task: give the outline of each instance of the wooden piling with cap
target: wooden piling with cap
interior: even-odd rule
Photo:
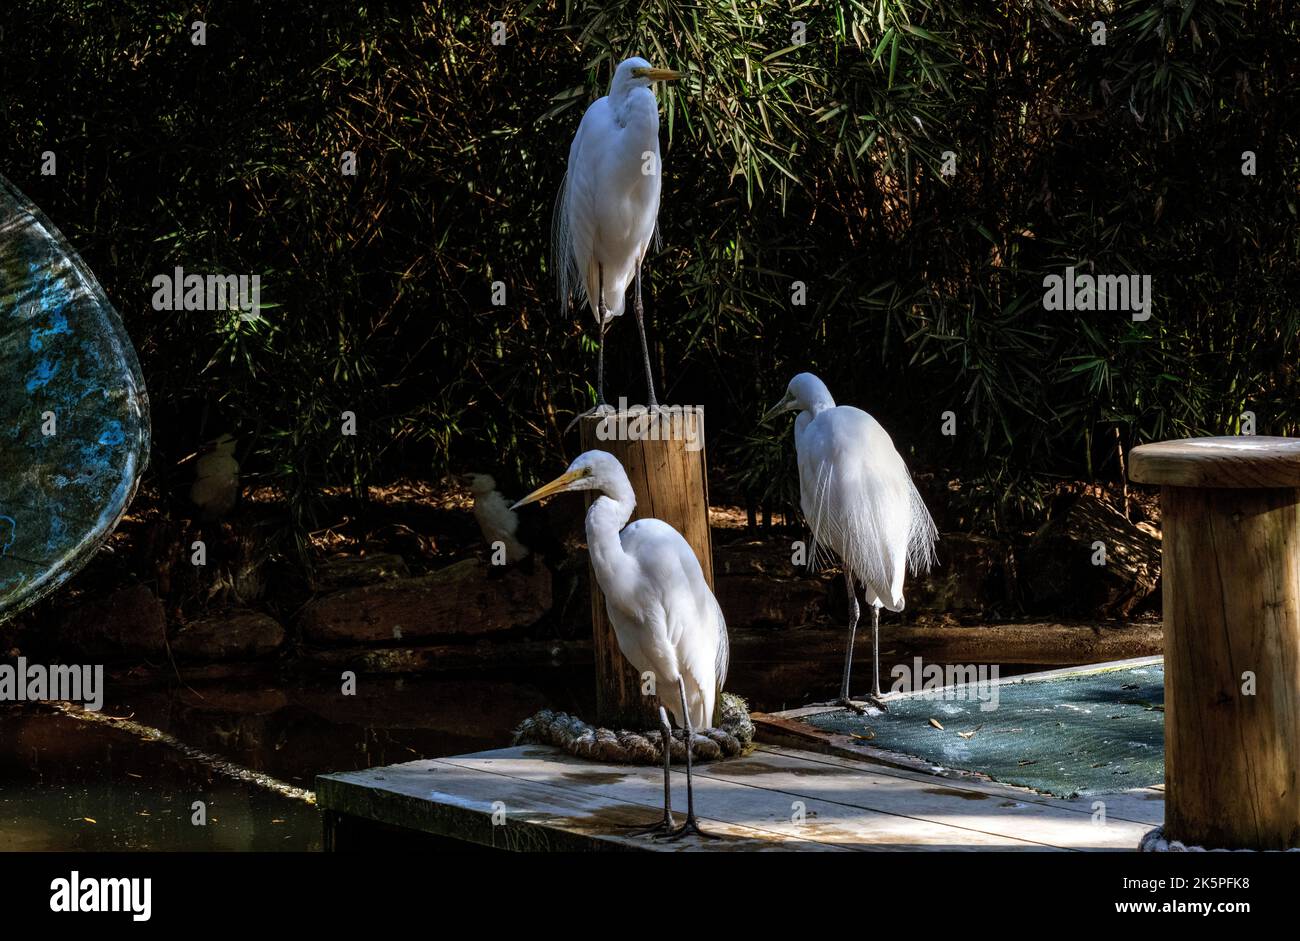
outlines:
[[[1211,849],[1276,850],[1300,846],[1300,439],[1244,436],[1169,441],[1137,447],[1131,454],[1130,479],[1162,486],[1162,585],[1165,661],[1165,838]]]

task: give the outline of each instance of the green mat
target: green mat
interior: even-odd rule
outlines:
[[[887,715],[861,716],[847,709],[808,717],[804,721],[827,731],[873,737],[870,745],[919,758],[936,766],[985,773],[995,780],[1062,797],[1102,794],[1164,782],[1164,668],[1159,663],[1097,673],[1054,677],[998,686],[996,709],[981,711],[979,700],[925,699],[925,693],[915,693],[890,701]],[[941,731],[929,723],[932,718],[944,727]],[[985,686],[980,693],[987,699],[990,689]],[[976,733],[964,739],[960,733]]]

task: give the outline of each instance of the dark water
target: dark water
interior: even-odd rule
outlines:
[[[296,787],[311,791],[317,773],[356,769],[506,746],[517,722],[544,707],[590,716],[594,711],[594,683],[591,667],[546,667],[427,677],[359,677],[355,696],[344,696],[337,680],[321,676],[276,676],[181,685],[138,685],[110,680],[103,713],[166,732],[187,745]],[[314,804],[234,779],[178,749],[102,723],[90,723],[41,707],[0,707],[0,850],[319,850],[322,827]],[[727,687],[745,695],[754,710],[775,711],[830,696],[837,688],[840,664],[776,656],[735,663]],[[207,826],[192,824],[194,801],[206,804]]]
[[[486,677],[360,677],[355,695],[344,696],[334,680],[266,678],[179,686],[125,686],[110,681],[103,713],[165,732],[189,746],[301,789],[313,789],[316,773],[354,769],[504,746],[518,720],[544,707],[591,713],[595,698],[588,670],[548,670],[543,676],[527,679],[505,673]],[[321,823],[314,804],[231,778],[206,762],[176,748],[102,722],[89,722],[39,706],[0,706],[0,850],[315,850],[321,846]],[[194,801],[206,804],[206,826],[193,825]]]
[[[92,725],[39,709],[4,707],[0,716],[0,850],[238,850],[319,849],[320,829],[316,808],[305,802],[287,799],[258,787],[235,782],[180,754],[176,749],[101,725]],[[194,825],[195,801],[204,803],[206,826]]]

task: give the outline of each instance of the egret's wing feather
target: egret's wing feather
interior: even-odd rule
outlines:
[[[674,637],[678,663],[684,680],[692,724],[696,731],[713,725],[713,712],[720,686],[718,674],[720,643],[726,632],[718,630],[718,607],[700,572],[698,582],[691,586],[689,597],[680,594],[667,612],[670,637]]]
[[[663,684],[675,684],[678,673],[683,677],[692,724],[696,729],[710,726],[719,686],[719,665],[726,669],[726,633],[720,607],[706,583],[698,559],[684,538],[672,527],[657,519],[643,519],[628,525],[619,536],[624,550],[637,561],[640,578],[640,647],[656,664],[652,668],[658,676],[660,697],[680,724],[685,717],[672,707],[680,698]]]
[[[802,506],[816,546],[832,550],[868,592],[894,611],[903,607],[903,581],[909,562],[913,571],[929,569],[937,532],[903,462],[883,428],[866,412],[843,405],[822,413],[798,435]]]
[[[598,221],[598,186],[601,139],[607,135],[611,119],[608,98],[600,98],[585,111],[570,148],[569,161],[553,223],[553,244],[559,288],[562,298],[573,294],[580,305],[585,305],[596,314],[597,272],[593,249]]]
[[[716,692],[719,697],[725,685],[729,668],[730,644],[724,616],[715,596],[714,601],[718,639],[718,646],[715,665],[716,683]]]
[[[567,311],[571,293],[577,284],[577,269],[573,251],[572,239],[569,227],[568,186],[569,174],[567,169],[554,203],[552,222],[552,265],[556,280],[557,293],[562,311]]]
[[[909,477],[908,481],[911,506],[911,522],[908,541],[908,567],[912,573],[924,573],[929,571],[936,561],[935,544],[938,539],[937,527],[924,502],[919,491]]]

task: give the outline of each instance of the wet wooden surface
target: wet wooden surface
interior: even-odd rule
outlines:
[[[776,746],[760,745],[749,756],[697,766],[694,797],[703,828],[725,839],[661,842],[630,831],[661,818],[662,772],[657,768],[607,765],[585,761],[544,746],[523,746],[322,776],[317,781],[317,801],[329,820],[342,816],[505,850],[758,851],[1045,851],[1134,850],[1143,834],[1163,821],[1163,792],[1155,787],[1105,796],[1104,823],[1091,798],[1057,800],[1031,791],[973,779],[950,779],[918,771]],[[686,802],[684,770],[673,768],[673,807],[680,820]]]

